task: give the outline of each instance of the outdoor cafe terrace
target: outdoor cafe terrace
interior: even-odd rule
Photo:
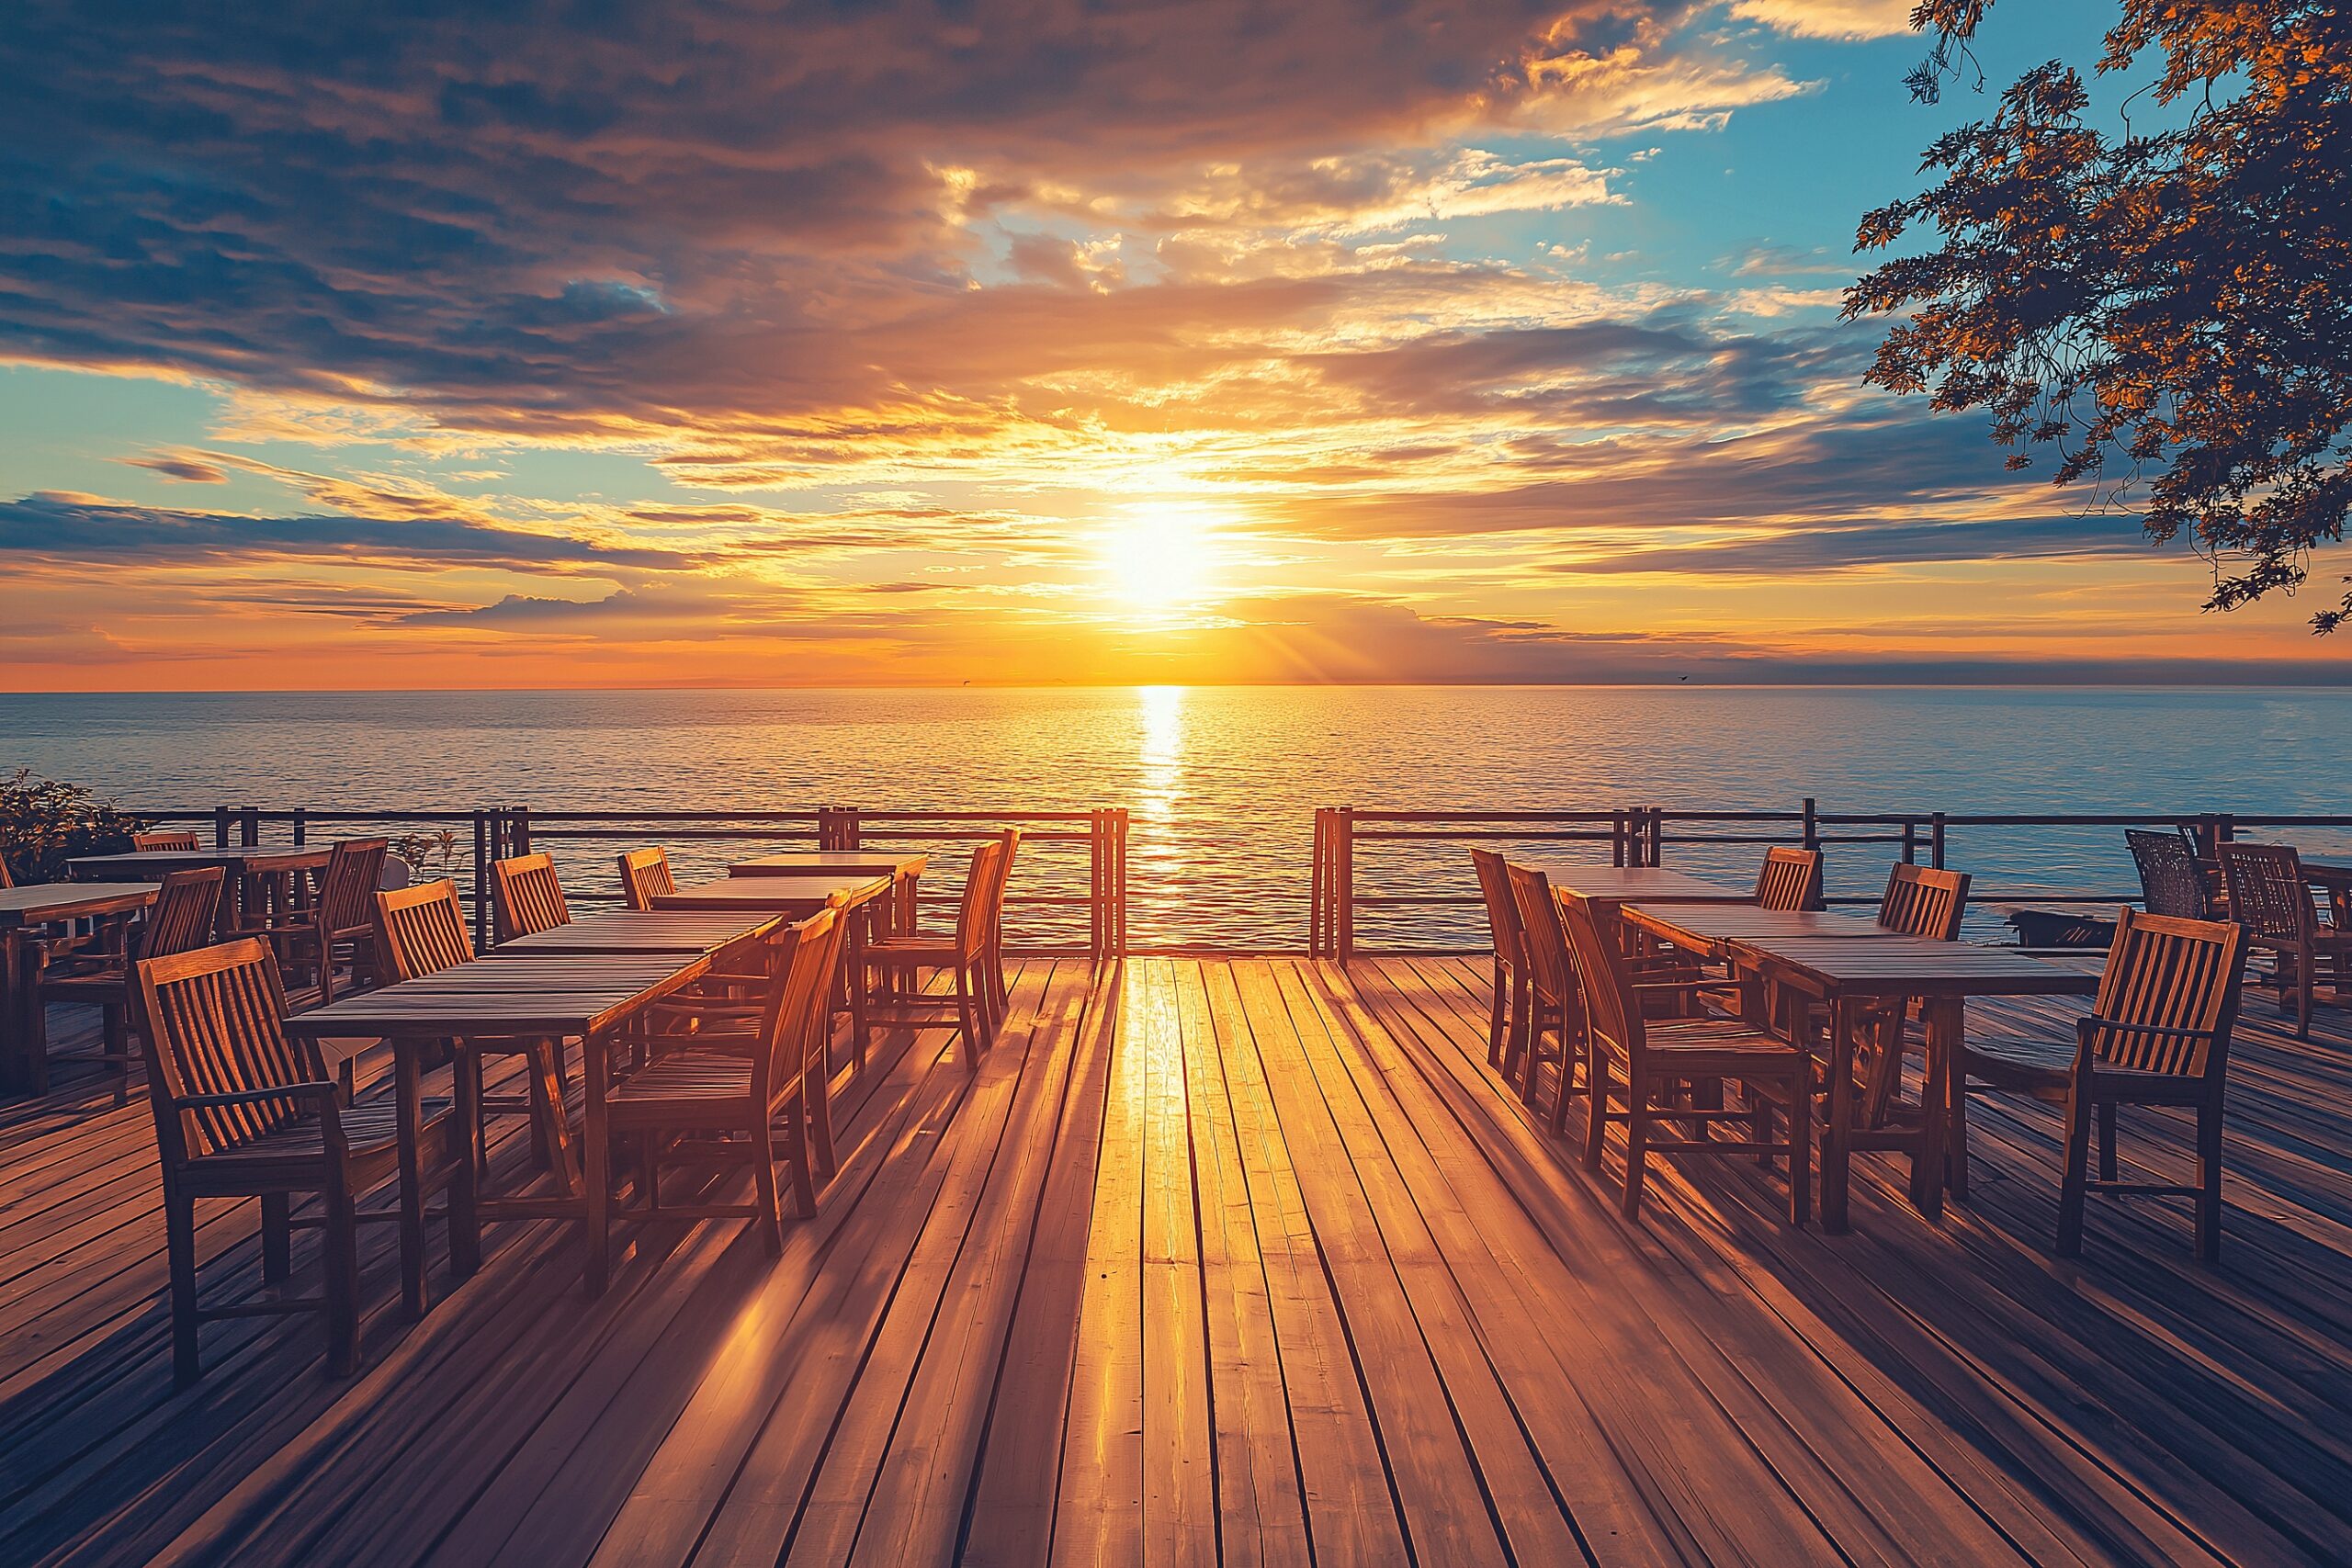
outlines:
[[[387,894],[367,955],[334,931],[344,850],[236,822],[11,904],[13,1098],[0,1101],[0,1562],[803,1563],[2316,1562],[2352,1561],[2351,1019],[2321,970],[2306,1038],[2276,947],[2233,936],[2216,988],[2252,965],[2228,1043],[2219,1234],[2202,1236],[2192,1201],[2090,1194],[2077,1257],[2057,1247],[2069,1108],[2024,1094],[1961,1095],[1965,1117],[1939,1117],[1936,1075],[2003,1040],[2075,1043],[2103,965],[2170,931],[2240,931],[2229,919],[2124,919],[2116,949],[2041,955],[1891,930],[1899,887],[1939,887],[1947,821],[1844,826],[1807,816],[1716,828],[1768,869],[1754,887],[1679,874],[1673,825],[1641,813],[1429,821],[1457,869],[1442,891],[1462,952],[1382,952],[1354,924],[1370,840],[1336,818],[1317,823],[1312,925],[1296,951],[1132,952],[1119,813],[1024,824],[1079,873],[1046,941],[993,948],[989,869],[1017,931],[1030,851],[964,815],[809,838],[781,823],[611,827],[554,870],[493,813],[454,896]],[[458,1158],[436,1179],[418,1271],[397,1224],[356,1224],[353,1370],[334,1375],[315,1310],[204,1323],[194,1375],[177,1377],[164,1167],[144,1069],[109,1062],[96,1009],[35,991],[37,940],[73,970],[71,898],[202,863],[242,884],[161,975],[218,968],[237,929],[271,928],[295,1010],[285,1028],[345,1083],[352,1125],[419,1128],[481,1069],[484,1169]],[[669,1041],[723,1032],[752,949],[774,944],[777,995],[834,920],[845,935],[820,990],[793,1130],[830,1128],[831,1167],[772,1231],[749,1173],[663,1174],[664,1210],[649,1213],[626,1107],[656,1095]],[[1808,1042],[1804,1087],[1759,1117],[1750,1081],[1661,1096],[1672,1123],[1728,1103],[1732,1140],[1821,1128],[1801,1155],[1705,1158],[1659,1139],[1630,1216],[1624,1126],[1586,1164],[1590,1073],[1645,1017],[1654,1049],[1692,1028],[1751,1041],[1739,1071]],[[1561,936],[1585,998],[1552,1023],[1508,972],[1500,1019],[1468,848],[1546,874]],[[253,1201],[193,1200],[195,1270],[206,1305],[336,1294],[302,1198],[288,1259]],[[2182,1103],[2122,1109],[2120,1178],[2194,1186],[2199,1112]],[[2259,926],[2233,843],[2292,841],[2298,827],[2198,818],[2177,852]],[[1771,844],[1894,875],[1879,911],[1821,908],[1819,865],[1776,887]],[[701,832],[735,863],[699,886],[614,852]],[[405,911],[442,914],[481,956],[410,969]],[[390,1219],[431,1152],[404,1140],[401,1168],[358,1201]],[[580,1033],[564,1056],[428,1038]],[[2345,916],[2327,865],[2306,863],[2319,938]],[[1641,1001],[1636,986],[1703,992],[1706,1011]],[[952,954],[943,968],[888,956],[914,940]],[[1592,987],[1624,970],[1628,1019]],[[25,1057],[29,1010],[43,1010],[40,1064]],[[458,1263],[475,1203],[480,1266]]]

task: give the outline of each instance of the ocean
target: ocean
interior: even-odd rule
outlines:
[[[1313,809],[1320,806],[1462,810],[1606,809],[1620,806],[1792,810],[1809,795],[1826,811],[2352,813],[2352,692],[2321,689],[1150,687],[1125,688],[0,695],[0,763],[85,784],[130,807],[464,808],[495,804],[553,811],[809,809],[820,805],[1007,811],[1123,806],[1131,810],[1131,939],[1138,944],[1301,945],[1305,936]],[[2036,887],[2123,893],[2136,886],[2118,829],[1956,830],[1948,863],[1977,873],[1980,897]],[[1472,891],[1459,843],[1366,849],[1359,863],[1365,889]],[[1368,935],[1430,942],[1473,935],[1476,910],[1438,908],[1396,915]],[[1875,893],[1893,851],[1862,844],[1829,850],[1832,894]],[[1667,864],[1744,880],[1759,852],[1754,846],[1668,846]],[[612,841],[550,840],[569,883],[593,888],[611,882]],[[1036,886],[1069,880],[1084,859],[1048,844],[1023,864]],[[746,845],[678,843],[683,871],[711,870]],[[2291,835],[2310,852],[2352,853],[2352,830],[2313,829]]]

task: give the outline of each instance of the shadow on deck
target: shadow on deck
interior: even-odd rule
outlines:
[[[486,1268],[415,1325],[399,1321],[390,1228],[369,1227],[368,1369],[347,1383],[324,1379],[315,1319],[210,1326],[202,1384],[171,1393],[159,1204],[144,1104],[115,1111],[86,1078],[0,1116],[0,1562],[2197,1562],[2352,1561],[2352,1085],[2345,1013],[2323,1011],[2324,1040],[2299,1045],[2255,999],[2233,1064],[2224,1267],[2198,1269],[2181,1206],[2096,1201],[2080,1263],[2054,1259],[2055,1126],[2041,1110],[1995,1102],[1975,1121],[1975,1201],[1932,1227],[1904,1205],[1892,1164],[1861,1160],[1850,1237],[1785,1229],[1778,1178],[1740,1161],[1664,1167],[1641,1227],[1497,1085],[1484,1064],[1484,976],[1466,961],[1154,960],[1102,971],[1039,961],[1018,972],[1013,1025],[974,1078],[934,1032],[899,1036],[850,1092],[842,1173],[776,1261],[736,1224],[642,1227],[604,1300],[585,1302],[564,1227],[496,1228]],[[209,1291],[259,1287],[252,1206],[202,1208]],[[2125,1157],[2185,1162],[2185,1126],[2151,1111],[2125,1123]]]

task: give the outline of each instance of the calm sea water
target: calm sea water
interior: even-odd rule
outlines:
[[[86,783],[129,806],[185,808],[226,804],[425,809],[501,804],[550,810],[807,809],[820,804],[1003,810],[1123,805],[1132,809],[1132,934],[1136,942],[1301,942],[1314,807],[1607,809],[1623,804],[1790,809],[1810,794],[1825,811],[2345,813],[2352,809],[2352,692],[1811,688],[1306,688],[1302,687],[303,694],[0,695],[0,763]],[[1949,858],[1984,884],[2122,891],[2136,886],[2115,829],[1956,832]],[[1363,853],[1363,886],[1470,891],[1466,862],[1458,846]],[[1892,851],[1857,845],[1830,852],[1832,893],[1875,892]],[[608,884],[610,842],[553,840],[570,882]],[[1755,848],[1668,847],[1668,864],[1744,876]],[[1065,891],[1085,860],[1046,846],[1023,859],[1023,877]],[[714,866],[742,845],[680,846],[685,868]],[[1418,917],[1419,935],[1471,929],[1474,911]],[[2299,833],[2306,850],[2352,853],[2352,832]]]

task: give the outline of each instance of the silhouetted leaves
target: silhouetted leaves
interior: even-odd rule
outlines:
[[[2214,608],[2229,609],[2304,582],[2312,549],[2342,539],[2352,491],[2352,20],[2320,0],[2127,0],[2097,69],[2121,73],[2152,50],[2165,56],[2153,96],[2179,123],[2153,134],[2105,134],[2084,121],[2090,97],[2077,71],[2055,60],[2024,73],[2000,96],[1995,115],[1939,136],[1922,161],[1939,183],[1860,220],[1857,250],[1885,249],[1918,227],[1934,231],[1938,249],[1886,261],[1848,290],[1848,317],[1909,311],[1909,321],[1890,327],[1867,379],[1897,393],[1928,392],[1938,410],[1984,409],[2013,469],[2031,466],[2030,448],[2052,449],[2054,483],[2090,485],[2095,504],[2143,506],[2144,529],[2159,543],[2183,536],[2215,562]],[[1916,98],[1936,102],[1942,80],[1960,69],[1990,0],[1924,0],[1912,23],[1937,33],[1937,49],[1905,81]],[[2324,632],[2352,615],[2352,593],[2312,620]]]

